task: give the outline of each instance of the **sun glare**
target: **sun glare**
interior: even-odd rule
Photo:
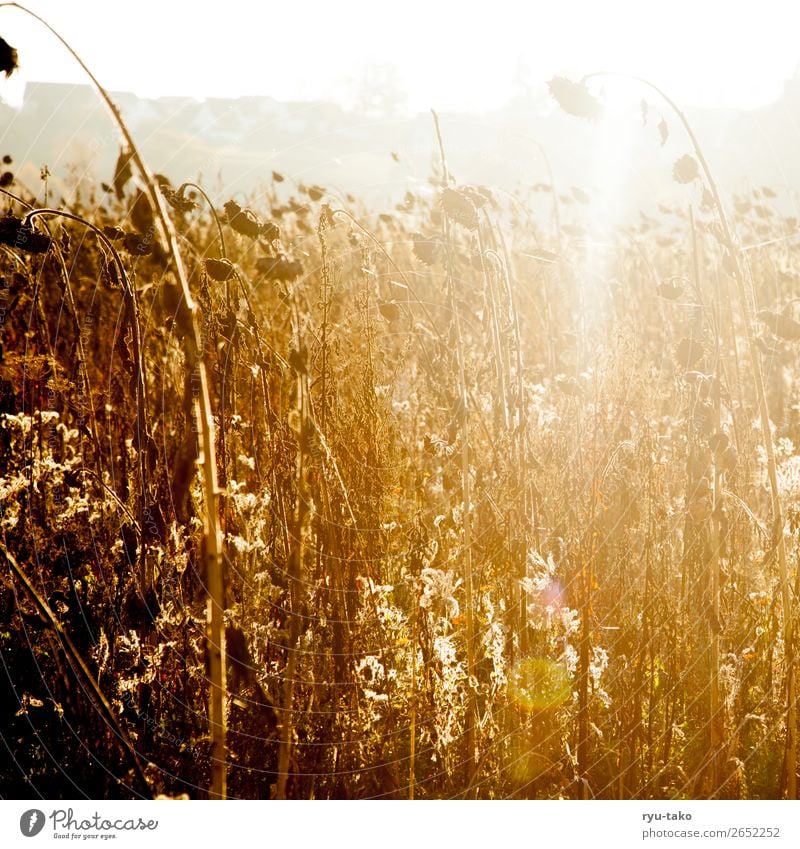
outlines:
[[[411,0],[393,8],[358,2],[263,5],[230,0],[223,15],[196,7],[188,17],[184,5],[142,0],[129,17],[104,19],[106,12],[87,0],[31,2],[61,31],[69,31],[73,44],[113,90],[129,90],[150,98],[164,95],[217,96],[261,95],[284,99],[347,99],[369,66],[391,66],[410,110],[440,109],[481,110],[498,108],[510,98],[530,90],[540,91],[543,80],[563,71],[579,76],[592,70],[622,70],[643,75],[664,84],[683,102],[748,107],[769,102],[793,73],[800,57],[792,34],[800,29],[800,7],[782,0],[765,0],[756,16],[716,0],[699,4],[681,0],[663,6],[659,16],[649,4],[612,0],[601,4],[575,0],[542,5],[499,0],[490,6],[472,0],[457,5]],[[21,67],[23,80],[83,81],[62,50],[54,49],[52,37],[8,9],[2,22],[7,36],[33,43],[35,48]],[[3,91],[3,98],[20,97],[19,81]]]

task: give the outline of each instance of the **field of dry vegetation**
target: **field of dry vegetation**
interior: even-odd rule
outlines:
[[[649,132],[685,136],[686,154],[673,165],[685,201],[622,230],[601,245],[586,236],[592,201],[583,191],[546,183],[515,196],[450,178],[446,138],[431,121],[431,188],[383,210],[277,173],[248,198],[207,197],[200,185],[176,186],[148,172],[125,137],[110,185],[79,185],[68,203],[20,185],[6,157],[0,224],[0,797],[221,796],[240,798],[776,798],[796,796],[795,622],[800,544],[800,400],[796,389],[800,260],[783,196],[768,187],[721,198],[700,149],[678,111]],[[550,92],[576,120],[601,118],[589,83],[554,79]]]

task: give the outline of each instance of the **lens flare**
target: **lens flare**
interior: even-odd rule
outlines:
[[[525,710],[534,711],[549,710],[557,707],[569,699],[571,691],[571,682],[568,672],[563,665],[544,658],[526,658],[519,662],[509,678],[509,690],[512,700]]]

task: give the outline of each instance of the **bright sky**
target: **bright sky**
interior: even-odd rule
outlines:
[[[100,3],[87,0],[30,0],[30,8],[45,17],[70,42],[108,88],[152,96],[164,94],[230,96],[257,94],[283,99],[334,99],[353,89],[351,83],[369,64],[396,65],[411,109],[485,109],[501,105],[515,92],[515,78],[537,86],[558,72],[579,75],[594,70],[618,70],[642,75],[661,85],[682,104],[720,104],[747,107],[769,103],[800,63],[800,4],[795,0],[662,0],[553,0],[549,3],[516,0],[441,2],[434,0],[359,1],[351,0],[252,2],[229,0],[215,4],[146,0]],[[0,97],[18,100],[25,80],[84,81],[73,63],[50,35],[17,9],[0,9],[0,34],[19,50],[23,70],[16,81],[0,82]]]

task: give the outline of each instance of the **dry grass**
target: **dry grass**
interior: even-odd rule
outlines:
[[[800,518],[800,441],[792,302],[798,295],[800,264],[776,193],[766,188],[736,199],[729,232],[719,231],[720,199],[702,205],[704,175],[680,159],[675,178],[688,184],[686,205],[612,235],[606,264],[586,247],[573,206],[564,201],[555,231],[533,216],[524,198],[503,199],[486,187],[457,185],[447,175],[443,145],[434,198],[410,194],[396,210],[339,209],[322,186],[294,186],[282,178],[243,205],[221,198],[191,203],[198,186],[161,187],[172,222],[158,235],[147,191],[124,162],[107,194],[83,186],[84,203],[69,216],[30,213],[35,203],[5,187],[6,217],[0,223],[0,526],[7,563],[0,586],[2,673],[0,796],[207,795],[212,773],[206,621],[209,521],[219,522],[224,554],[224,620],[227,637],[227,792],[234,797],[771,798],[795,794],[792,598],[796,595]],[[207,376],[220,498],[211,512],[197,409],[201,364]],[[599,116],[583,85],[561,80],[557,89],[575,111]],[[178,250],[198,312],[194,327],[175,257]]]

